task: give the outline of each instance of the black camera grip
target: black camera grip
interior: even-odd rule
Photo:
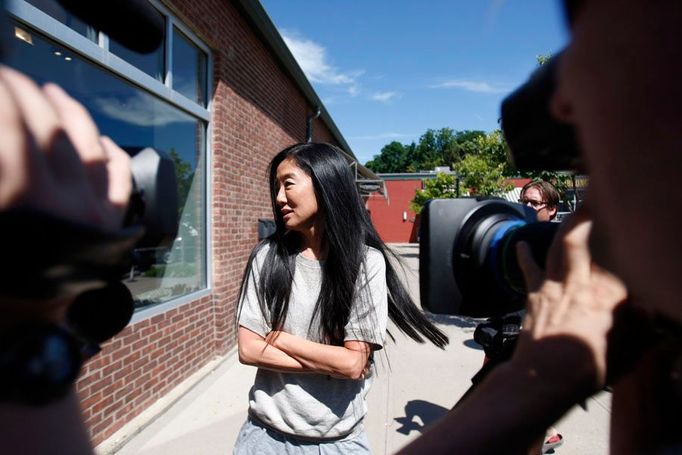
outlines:
[[[0,213],[0,241],[4,258],[0,263],[0,297],[22,299],[46,299],[74,295],[119,279],[130,266],[130,253],[135,244],[144,234],[142,226],[132,226],[115,232],[103,230],[93,226],[77,223],[42,212],[29,209],[12,209]]]

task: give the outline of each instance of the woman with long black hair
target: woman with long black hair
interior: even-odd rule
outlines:
[[[240,432],[233,453],[370,453],[362,421],[367,411],[365,398],[370,386],[373,372],[373,352],[383,347],[388,317],[407,335],[422,343],[425,338],[441,348],[448,343],[447,337],[429,321],[411,299],[389,260],[390,251],[378,236],[355,186],[353,173],[342,152],[332,145],[309,143],[294,145],[280,152],[270,163],[269,181],[276,232],[258,245],[249,258],[241,288],[238,315],[239,358],[242,363],[259,367],[249,398],[249,418]]]

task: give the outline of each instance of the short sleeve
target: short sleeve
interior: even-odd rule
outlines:
[[[386,282],[386,266],[384,257],[377,249],[369,248],[365,263],[360,273],[355,300],[352,306],[349,320],[345,327],[345,341],[363,341],[373,344],[376,349],[382,349],[385,339],[388,316],[388,300]]]
[[[265,256],[267,252],[267,248],[262,248],[256,255],[253,261],[251,269],[245,277],[246,281],[240,300],[239,325],[244,327],[264,337],[271,331],[270,325],[264,317],[259,304],[256,290]]]

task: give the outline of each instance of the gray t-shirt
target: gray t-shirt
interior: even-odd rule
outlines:
[[[281,432],[301,437],[314,439],[337,438],[352,435],[367,412],[366,397],[372,382],[371,377],[363,380],[353,380],[339,379],[320,374],[282,373],[259,368],[249,396],[249,412],[255,418]],[[350,317],[345,329],[345,340],[364,341],[375,345],[375,349],[381,349],[384,343],[388,318],[385,261],[383,255],[375,249],[368,248],[366,259],[367,270],[361,270],[355,300],[352,305]],[[299,254],[297,259],[288,312],[283,331],[316,342],[321,342],[317,330],[309,331],[314,309],[320,290],[322,271],[320,262],[308,259]],[[242,302],[239,325],[244,327],[264,337],[272,330],[268,321],[264,320],[256,296],[256,286],[268,248],[267,244],[256,256]],[[319,319],[316,315],[312,327],[319,328]]]

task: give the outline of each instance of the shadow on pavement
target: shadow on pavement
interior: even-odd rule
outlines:
[[[410,400],[405,406],[405,417],[398,417],[394,419],[397,423],[403,425],[395,431],[407,435],[413,431],[423,432],[426,427],[437,420],[450,410],[442,406],[422,400]],[[416,416],[420,420],[415,420]]]

